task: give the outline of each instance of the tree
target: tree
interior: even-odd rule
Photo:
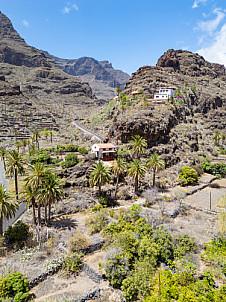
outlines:
[[[140,179],[144,177],[146,172],[146,166],[138,159],[136,159],[129,163],[128,168],[128,174],[130,177],[131,175],[135,182],[135,193],[139,192],[138,191],[138,189],[139,179]]]
[[[120,86],[117,86],[116,89],[117,96],[119,96],[119,95],[121,91],[121,90]]]
[[[21,147],[22,147],[22,142],[20,141],[16,141],[14,144],[14,145],[17,149],[18,153],[19,152]]]
[[[60,180],[55,173],[48,171],[44,176],[43,180],[37,192],[37,197],[44,205],[46,210],[48,205],[48,220],[47,217],[47,211],[45,211],[46,216],[45,218],[47,222],[50,222],[51,209],[51,205],[56,202],[61,200],[64,195],[64,193],[60,183]]]
[[[24,166],[25,162],[23,156],[19,154],[20,153],[16,150],[11,150],[9,151],[8,151],[6,159],[6,174],[10,176],[10,177],[14,177],[15,187],[16,197],[17,201],[19,199],[18,192],[18,174],[23,175],[24,171]]]
[[[29,176],[25,179],[26,185],[26,186],[30,186],[34,193],[36,195],[39,188],[39,187],[43,180],[46,173],[47,173],[47,169],[45,169],[44,164],[39,162],[37,162],[33,165],[30,165],[29,168]],[[41,203],[39,199],[38,201],[38,222],[40,226],[41,224]]]
[[[0,148],[0,159],[3,161],[4,165],[4,169],[5,167],[5,160],[7,152],[6,148]]]
[[[22,147],[23,145],[23,151],[24,153],[27,145],[28,145],[28,141],[26,139],[22,139],[21,142]]]
[[[4,185],[0,184],[0,235],[4,234],[3,233],[3,218],[4,218],[8,219],[13,217],[15,215],[16,211],[19,207],[18,206],[14,201],[10,200],[10,196],[8,192],[6,190]]]
[[[47,129],[48,128],[44,128],[42,133],[43,133],[44,136],[47,142],[48,139],[48,135],[49,137],[50,133]]]
[[[116,177],[116,181],[115,194],[114,198],[116,199],[117,197],[118,186],[120,174],[121,174],[125,171],[126,167],[126,164],[121,157],[118,157],[116,161],[116,163],[113,167],[113,169],[112,167],[114,173]]]
[[[34,225],[37,225],[36,218],[36,213],[35,209],[36,203],[35,201],[36,197],[36,191],[33,190],[31,186],[31,185],[26,184],[28,185],[25,185],[22,193],[24,195],[22,195],[24,199],[24,201],[27,203],[28,207],[30,203],[32,206],[33,221]]]
[[[220,131],[216,131],[213,136],[212,138],[214,141],[214,143],[217,147],[219,144],[219,143],[221,136],[221,132]]]
[[[32,140],[36,142],[36,146],[39,150],[39,140],[38,142],[39,138],[41,138],[41,135],[39,131],[37,130],[36,129],[33,133]]]
[[[53,141],[53,134],[56,132],[52,130],[49,131],[51,144]]]
[[[222,133],[221,134],[220,136],[222,144],[224,147],[226,136],[226,134]]]
[[[139,135],[135,135],[135,136],[131,138],[133,139],[129,141],[129,143],[132,149],[131,150],[132,154],[135,159],[137,159],[139,156],[140,155],[144,153],[147,147],[147,143],[146,139],[143,138]]]
[[[91,173],[90,174],[89,181],[91,186],[95,186],[97,185],[99,189],[99,196],[101,196],[101,186],[105,185],[104,184],[109,182],[111,178],[110,170],[109,168],[104,166],[102,161],[97,162],[99,163],[93,165],[90,169]]]
[[[179,175],[180,181],[180,185],[185,186],[191,184],[195,182],[197,182],[198,178],[198,174],[196,170],[190,167],[186,166],[185,166],[181,169],[181,173]]]
[[[165,167],[165,161],[156,153],[154,153],[147,161],[146,166],[147,164],[147,168],[150,168],[153,172],[153,186],[155,186],[155,181],[156,173],[161,170],[163,170]]]

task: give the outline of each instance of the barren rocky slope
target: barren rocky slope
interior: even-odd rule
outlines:
[[[82,83],[77,79],[61,71],[50,58],[44,55],[43,52],[27,45],[15,30],[10,21],[5,15],[0,12],[0,37],[1,41],[0,50],[0,74],[1,78],[0,85],[0,105],[2,109],[0,114],[1,126],[1,135],[6,136],[12,132],[15,127],[22,133],[29,132],[37,126],[39,128],[46,126],[52,129],[58,127],[63,122],[64,124],[66,119],[84,117],[88,116],[90,110],[100,102],[95,98],[90,87],[87,83]],[[29,122],[27,125],[23,122],[25,119],[24,115],[29,117]],[[38,119],[40,126],[33,123],[34,119]],[[16,126],[13,117],[17,121]],[[65,120],[61,120],[64,115]]]
[[[118,85],[122,89],[124,89],[126,83],[130,76],[126,73],[120,70],[115,70],[110,62],[106,61],[98,61],[93,58],[89,57],[84,57],[77,59],[62,59],[51,55],[46,52],[43,52],[46,54],[53,60],[55,61],[57,66],[65,72],[71,75],[75,76],[83,82],[88,82],[97,98],[104,100],[111,99],[115,97],[115,89]]]

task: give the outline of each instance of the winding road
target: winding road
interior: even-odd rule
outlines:
[[[104,140],[104,138],[98,135],[93,133],[90,131],[86,129],[82,126],[80,125],[78,120],[75,121],[71,123],[73,123],[73,124],[85,133],[90,135],[93,136],[99,140],[100,140],[101,144]]]

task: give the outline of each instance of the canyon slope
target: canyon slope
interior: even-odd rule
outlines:
[[[119,86],[123,90],[127,81],[130,77],[128,74],[120,70],[117,70],[113,68],[111,63],[107,61],[98,61],[93,58],[89,57],[84,57],[77,59],[62,59],[51,55],[44,51],[44,54],[48,55],[51,59],[55,61],[56,65],[65,72],[69,74],[74,76],[83,82],[88,82],[92,89],[96,97],[101,100],[113,99],[116,94],[116,87]]]
[[[31,131],[45,127],[52,129],[58,129],[68,123],[68,119],[86,118],[94,107],[96,108],[100,103],[93,94],[91,88],[87,83],[83,83],[74,77],[67,74],[60,70],[52,60],[41,51],[33,47],[27,45],[25,41],[19,35],[14,28],[11,22],[5,15],[0,12],[0,38],[1,42],[0,47],[0,106],[1,140],[14,136],[13,132],[16,129],[20,138],[27,137]]]

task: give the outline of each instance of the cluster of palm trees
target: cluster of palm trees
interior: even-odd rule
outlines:
[[[63,191],[60,180],[56,174],[51,170],[47,168],[41,163],[27,164],[24,156],[14,149],[8,151],[4,148],[0,148],[0,157],[4,162],[6,174],[10,177],[14,178],[15,187],[16,203],[2,184],[0,187],[0,234],[2,234],[2,220],[4,217],[8,218],[14,215],[18,207],[19,201],[27,202],[28,205],[31,204],[33,211],[33,223],[41,225],[41,208],[44,207],[45,213],[45,222],[49,223],[51,216],[51,208],[52,204],[62,199],[63,195]],[[19,197],[18,184],[18,176],[26,174],[25,183],[22,193]],[[36,207],[38,212],[36,218]]]
[[[165,168],[165,163],[163,159],[159,155],[155,153],[144,162],[140,158],[141,155],[145,153],[147,146],[147,141],[139,135],[135,135],[129,143],[130,143],[132,158],[133,160],[127,163],[121,157],[117,157],[115,165],[112,167],[112,171],[109,167],[104,166],[103,162],[99,162],[90,168],[90,175],[89,180],[91,186],[98,186],[99,190],[99,197],[101,194],[101,187],[107,183],[111,180],[112,174],[116,177],[115,194],[115,199],[117,198],[117,194],[120,175],[126,172],[130,176],[134,179],[134,183],[135,193],[137,193],[139,185],[139,180],[145,176],[147,169],[151,170],[153,174],[153,186],[155,186],[156,173],[161,170]]]

